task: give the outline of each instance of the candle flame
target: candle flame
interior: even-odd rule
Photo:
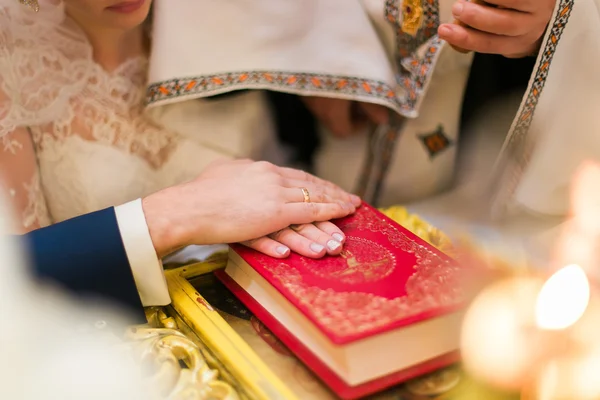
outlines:
[[[583,269],[578,264],[572,264],[564,267],[552,275],[544,284],[538,295],[535,308],[536,323],[538,327],[548,330],[558,330],[565,329],[576,323],[584,313],[588,306],[590,295],[590,288],[588,279]]]

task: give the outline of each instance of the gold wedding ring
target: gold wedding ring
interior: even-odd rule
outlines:
[[[310,201],[310,194],[307,188],[301,187],[303,188],[300,188],[304,197],[304,201],[305,203],[309,203]]]

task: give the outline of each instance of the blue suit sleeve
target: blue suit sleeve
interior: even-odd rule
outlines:
[[[40,279],[57,283],[75,294],[86,296],[98,296],[118,304],[133,312],[133,317],[140,323],[146,322],[142,306],[119,230],[114,208],[108,208],[36,230],[24,235],[25,242],[35,276]]]

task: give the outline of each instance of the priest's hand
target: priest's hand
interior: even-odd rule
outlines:
[[[347,137],[362,129],[370,123],[377,124],[384,124],[388,122],[388,109],[381,105],[351,101],[349,100],[321,97],[306,96],[301,98],[305,105],[324,127],[330,131],[334,136],[341,137]]]
[[[556,0],[487,0],[484,4],[474,1],[457,0],[454,4],[452,10],[453,16],[461,24],[449,23],[440,25],[438,32],[439,36],[455,47],[482,53],[498,54],[511,58],[525,57],[534,54],[538,51],[545,32],[551,19]]]
[[[293,169],[278,167],[266,162],[254,162],[245,160],[212,163],[207,167],[199,177],[190,182],[162,190],[143,199],[143,207],[152,240],[159,258],[179,248],[192,244],[208,244],[245,242],[280,231],[291,226],[323,222],[346,216],[354,212],[361,202],[359,198],[348,193],[331,183],[315,177],[305,172]],[[251,246],[272,255],[283,257],[289,255],[289,247],[280,242],[293,243],[280,234],[279,247],[272,248],[274,254],[264,248],[264,240],[255,241]],[[334,234],[330,224],[315,225]]]

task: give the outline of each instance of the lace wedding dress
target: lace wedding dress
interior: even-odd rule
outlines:
[[[190,101],[148,110],[144,106],[145,89],[148,61],[142,57],[129,60],[113,71],[107,72],[93,60],[91,47],[82,31],[64,13],[62,2],[40,1],[40,12],[34,13],[14,0],[0,0],[0,174],[4,175],[0,187],[17,208],[21,231],[26,231],[110,206],[121,204],[168,186],[193,179],[207,164],[216,159],[237,157],[262,158],[264,149],[273,136],[268,110],[260,92],[247,92],[223,99]]]

